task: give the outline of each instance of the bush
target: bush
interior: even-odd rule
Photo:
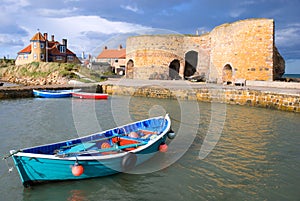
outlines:
[[[41,63],[37,62],[31,62],[31,66],[33,66],[37,68],[38,66],[39,68],[39,64]]]
[[[67,71],[72,71],[75,65],[73,64],[65,64],[67,65],[63,68]]]
[[[62,71],[58,74],[61,75],[63,77],[65,77],[69,79],[79,79],[79,76],[72,72],[64,70],[65,71]]]

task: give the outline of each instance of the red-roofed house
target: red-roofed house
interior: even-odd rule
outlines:
[[[35,61],[38,62],[48,62],[71,63],[80,63],[80,61],[74,53],[67,48],[67,39],[63,39],[62,44],[57,41],[54,40],[54,35],[51,36],[51,40],[48,40],[48,34],[44,32],[43,36],[40,32],[38,32],[30,39],[30,44],[19,52],[15,62],[16,65],[20,65],[30,63]]]
[[[106,62],[110,64],[113,70],[116,74],[122,74],[122,76],[125,72],[126,53],[126,49],[123,48],[121,44],[118,49],[109,49],[105,46],[103,50],[97,57],[97,62]]]

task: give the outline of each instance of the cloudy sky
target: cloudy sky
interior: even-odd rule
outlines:
[[[276,45],[279,51],[286,61],[286,73],[300,73],[300,16],[299,12],[300,4],[300,0],[0,0],[0,59],[4,56],[11,58],[15,58],[18,52],[29,44],[29,40],[38,30],[42,33],[47,32],[48,36],[55,35],[55,40],[61,41],[63,37],[68,39],[68,48],[79,56],[82,52],[89,53],[96,57],[99,52],[105,44],[111,47],[122,42],[124,46],[126,39],[129,35],[159,33],[169,33],[194,34],[197,30],[205,32],[210,31],[215,27],[224,23],[228,23],[247,18],[271,18],[275,20],[275,34]]]

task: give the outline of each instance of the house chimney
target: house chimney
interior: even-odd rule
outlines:
[[[51,39],[53,43],[54,41],[54,35],[51,35]]]
[[[62,39],[62,42],[63,44],[66,48],[67,50],[67,39]]]
[[[122,49],[123,48],[121,44],[119,45],[119,49]]]
[[[44,33],[44,36],[45,40],[48,40],[48,34],[46,33]]]

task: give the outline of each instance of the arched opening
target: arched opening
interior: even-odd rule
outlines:
[[[185,60],[184,77],[186,78],[190,76],[194,75],[194,74],[196,71],[198,60],[198,52],[194,51],[190,51],[185,54]]]
[[[182,78],[179,76],[180,62],[178,59],[175,59],[170,63],[169,68],[169,77],[172,81],[173,79],[177,80]]]
[[[231,65],[227,64],[226,64],[223,69],[223,73],[222,78],[223,83],[230,84],[233,82],[232,75],[233,77],[233,73]]]
[[[129,78],[133,78],[133,73],[134,63],[132,59],[129,59],[126,65],[126,77]]]

